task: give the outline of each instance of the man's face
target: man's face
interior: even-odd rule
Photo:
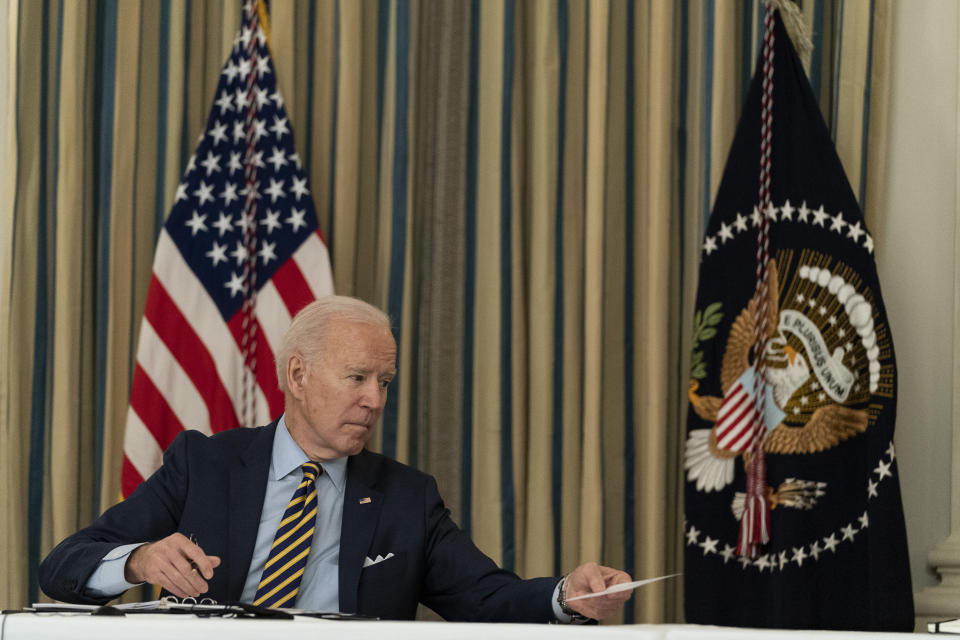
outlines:
[[[307,364],[297,356],[292,357],[287,369],[289,391],[285,420],[294,439],[311,459],[322,461],[359,453],[371,435],[374,425],[381,415],[387,396],[387,386],[396,374],[396,344],[389,329],[372,324],[335,319],[328,325],[321,343],[318,361]]]

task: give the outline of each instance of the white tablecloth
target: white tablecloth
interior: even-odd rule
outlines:
[[[19,613],[0,616],[0,640],[100,640],[104,639],[163,640],[214,640],[221,638],[240,640],[268,638],[342,640],[420,640],[481,639],[526,640],[584,638],[600,640],[627,638],[638,640],[757,640],[766,639],[793,640],[834,638],[891,640],[912,638],[912,634],[845,632],[759,630],[688,625],[608,625],[579,627],[562,625],[486,624],[428,622],[356,621],[332,621],[303,618],[291,620],[226,619],[217,617],[201,618],[183,614],[129,614],[125,616],[93,616],[78,614],[43,614]]]

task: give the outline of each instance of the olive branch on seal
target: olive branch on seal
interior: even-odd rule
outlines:
[[[701,380],[707,376],[706,364],[703,360],[703,351],[698,349],[700,343],[713,338],[717,334],[716,326],[723,319],[722,302],[714,302],[706,307],[703,311],[697,311],[694,318],[693,337],[693,350],[691,360],[690,378]]]

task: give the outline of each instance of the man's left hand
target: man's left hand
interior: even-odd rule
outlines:
[[[564,588],[566,599],[586,594],[600,592],[615,584],[623,583],[631,581],[631,577],[626,572],[589,562],[579,566],[567,576]],[[631,596],[632,591],[627,590],[613,593],[603,596],[568,602],[567,606],[581,614],[597,620],[601,620],[617,613]]]

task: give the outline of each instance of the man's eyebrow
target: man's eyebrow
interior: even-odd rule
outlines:
[[[351,374],[357,374],[370,375],[374,373],[374,369],[367,367],[347,365],[346,370]],[[394,368],[381,374],[384,377],[396,377],[397,373],[397,369]]]

